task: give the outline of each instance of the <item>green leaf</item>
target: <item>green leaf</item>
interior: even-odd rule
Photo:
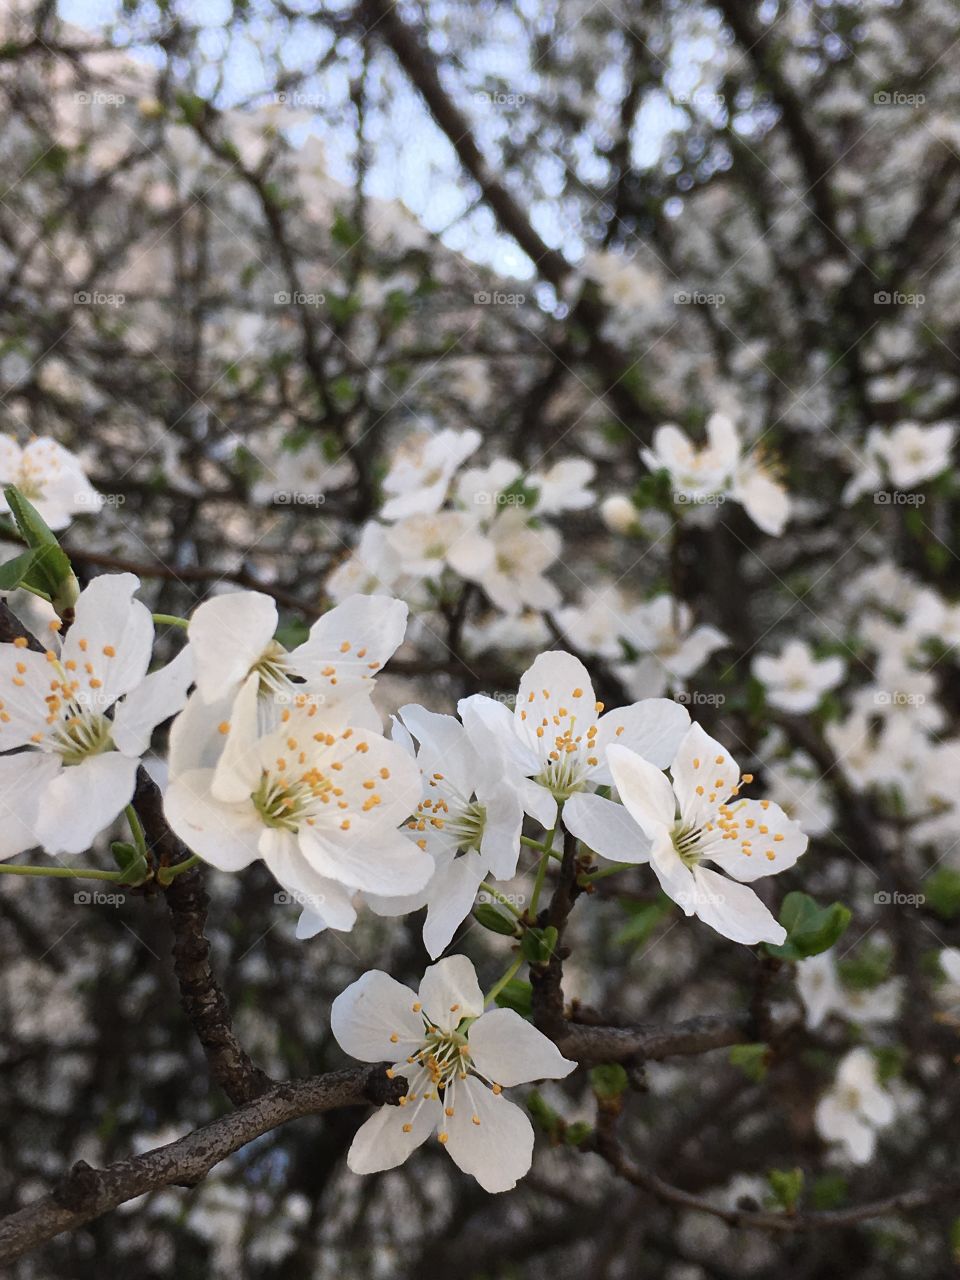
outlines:
[[[960,1218],[956,1218],[951,1225],[949,1233],[949,1240],[951,1253],[955,1262],[960,1263]]]
[[[513,978],[502,988],[495,998],[495,1002],[498,1007],[511,1009],[525,1017],[529,1017],[532,1013],[532,987],[530,983],[521,979]]]
[[[758,1083],[764,1079],[768,1068],[767,1056],[769,1047],[763,1043],[752,1043],[733,1046],[729,1051],[728,1057],[731,1064],[740,1068],[748,1078]]]
[[[133,844],[122,841],[113,841],[111,845],[111,851],[118,866],[124,873],[122,883],[132,886],[142,884],[146,878],[149,870],[147,863],[139,851]]]
[[[587,1123],[582,1121],[580,1122],[575,1122],[567,1126],[564,1135],[564,1141],[566,1145],[574,1147],[580,1145],[590,1137],[593,1131],[592,1127]]]
[[[772,1169],[768,1171],[767,1178],[774,1197],[778,1204],[788,1213],[792,1213],[796,1210],[804,1185],[804,1171],[798,1167],[791,1170]]]
[[[852,953],[848,954],[840,959],[837,966],[841,980],[845,986],[858,991],[872,991],[890,976],[893,957],[891,948],[886,944],[867,941],[859,944]]]
[[[960,912],[960,873],[952,868],[940,867],[925,880],[924,887],[927,903],[939,917],[945,920],[953,920]]]
[[[31,549],[18,555],[11,560],[0,566],[0,591],[12,591],[17,589],[28,576],[37,559],[44,552]]]
[[[473,909],[473,916],[482,927],[492,932],[505,936],[514,936],[517,928],[515,920],[497,909],[492,903],[480,903]]]
[[[671,911],[673,903],[664,894],[656,901],[651,903],[629,904],[627,908],[630,912],[631,918],[613,937],[613,943],[620,945],[630,945],[636,948],[642,947],[647,941],[660,921]]]
[[[74,604],[79,594],[79,585],[70,564],[57,539],[39,513],[14,485],[4,487],[4,495],[18,529],[34,556],[27,564],[21,556],[16,557],[17,567],[8,573],[12,576],[19,574],[19,583],[41,592],[47,596],[59,613]]]
[[[628,1086],[628,1076],[624,1067],[618,1063],[596,1065],[589,1073],[590,1082],[594,1092],[601,1101],[611,1101],[621,1096]]]
[[[786,895],[781,908],[780,923],[788,933],[787,942],[782,945],[765,944],[769,953],[782,959],[797,960],[822,953],[834,945],[849,925],[852,915],[850,909],[838,902],[822,908],[808,895],[797,890]]]

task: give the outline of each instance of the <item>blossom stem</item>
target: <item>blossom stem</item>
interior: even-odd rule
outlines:
[[[193,854],[189,858],[170,866],[161,867],[157,874],[157,880],[161,885],[166,886],[177,876],[197,866],[201,861],[199,855]]]
[[[523,912],[510,900],[508,896],[503,894],[490,884],[484,884],[481,891],[487,893],[516,916],[518,918],[522,917]]]
[[[487,1005],[494,1001],[497,996],[517,973],[523,963],[523,957],[521,953],[513,962],[501,977],[487,993],[484,998],[484,1004]]]
[[[532,838],[521,836],[520,843],[525,846],[541,852],[549,853],[549,856],[557,860],[562,860],[562,855],[558,852],[548,847],[546,843],[533,840]]]
[[[146,865],[149,866],[149,857],[144,830],[137,813],[132,804],[128,804],[125,808],[125,812],[131,831],[135,847]]]
[[[629,869],[636,864],[625,862],[619,862],[598,870],[592,870],[581,877],[581,883],[590,883],[596,880],[610,876]]]
[[[124,873],[117,871],[108,871],[88,868],[56,867],[48,867],[29,865],[12,865],[0,864],[0,873],[19,875],[51,877],[58,878],[84,878],[111,881],[119,881]]]
[[[178,616],[174,615],[159,613],[152,613],[153,622],[161,624],[180,627],[186,629],[189,624],[188,620]]]
[[[563,801],[559,802],[554,826],[542,846],[544,852],[538,867],[529,910],[530,918],[535,918],[540,897],[546,877],[546,871],[553,848],[553,844],[562,813]]]

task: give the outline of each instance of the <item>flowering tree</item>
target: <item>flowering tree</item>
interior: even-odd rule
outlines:
[[[0,47],[6,189],[0,198],[0,536],[0,1071],[0,1258],[15,1276],[419,1277],[446,1268],[470,1277],[947,1276],[960,1254],[956,1065],[960,1002],[959,734],[955,314],[960,166],[951,5],[896,2],[469,5],[131,3],[8,7]]]

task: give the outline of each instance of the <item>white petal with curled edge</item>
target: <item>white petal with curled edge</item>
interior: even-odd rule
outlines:
[[[273,638],[278,620],[276,604],[272,598],[260,592],[240,591],[215,597],[200,604],[189,619],[188,637],[195,654],[197,686],[203,701],[210,702],[237,690],[261,657]]]
[[[168,746],[168,768],[171,777],[200,768],[213,769],[223,751],[224,739],[219,726],[228,720],[233,706],[233,698],[227,697],[209,705],[203,701],[198,692],[194,691],[188,698],[184,708],[171,725]]]
[[[609,769],[605,761],[605,749],[615,743],[636,752],[649,762],[662,770],[673,762],[680,743],[690,724],[689,714],[681,704],[665,698],[649,698],[609,712],[599,719],[595,745],[600,762],[590,773],[595,782],[610,783]]]
[[[215,799],[228,803],[240,803],[248,800],[260,784],[261,776],[259,722],[259,675],[253,674],[247,679],[233,703],[229,719],[217,727],[224,738],[223,750],[215,767],[211,789]]]
[[[64,666],[73,661],[85,697],[99,710],[104,710],[142,681],[148,669],[154,640],[154,625],[150,612],[142,602],[133,599],[133,595],[140,587],[139,579],[131,573],[105,574],[93,579],[78,597],[75,620],[63,643],[60,657]]]
[[[109,751],[60,770],[45,789],[43,805],[38,816],[37,833],[44,848],[51,854],[82,852],[89,848],[96,836],[116,819],[133,797],[138,762],[117,752]]]
[[[402,643],[407,623],[408,607],[405,602],[385,595],[351,595],[327,612],[311,626],[308,639],[290,653],[290,667],[315,687],[325,690],[331,702],[338,700],[344,691],[370,681]]]
[[[205,861],[223,871],[232,872],[241,870],[259,857],[259,838],[264,828],[252,804],[227,804],[217,801],[211,794],[213,771],[208,768],[184,772],[171,779],[164,795],[164,812],[170,827],[185,844]]]
[[[547,788],[531,779],[521,778],[516,782],[516,789],[524,811],[542,826],[545,831],[553,830],[557,820],[558,805],[554,796]]]
[[[788,869],[794,865],[807,848],[808,838],[797,823],[788,817],[776,802],[751,800],[732,804],[734,819],[738,825],[738,836],[736,840],[724,841],[724,847],[709,854],[710,860],[735,879],[747,882]],[[749,853],[743,849],[744,841],[748,843]]]
[[[45,803],[45,791],[61,768],[60,760],[55,755],[36,751],[25,751],[14,755],[0,757],[0,860],[5,860],[41,843],[37,831],[40,806]]]
[[[468,853],[437,870],[429,886],[428,910],[423,929],[423,943],[431,959],[435,959],[449,944],[459,926],[470,913],[485,869],[477,854]]]
[[[356,910],[353,904],[353,892],[335,880],[319,874],[303,855],[293,834],[279,829],[262,829],[259,844],[260,851],[268,868],[291,899],[316,915],[322,917],[327,927],[338,931],[349,932],[356,921]]]
[[[350,1056],[364,1062],[394,1062],[407,1057],[423,1045],[425,1037],[423,1019],[412,1009],[418,998],[413,991],[381,970],[370,970],[344,990],[333,1002],[330,1015],[331,1029],[341,1049]]]
[[[671,768],[673,783],[684,821],[700,827],[715,814],[719,804],[726,801],[740,781],[739,767],[725,747],[707,734],[699,724],[693,723],[681,742]]]
[[[112,735],[115,745],[125,755],[138,758],[148,750],[153,731],[156,726],[183,709],[194,674],[194,656],[189,644],[168,664],[145,677],[143,681],[123,699],[115,712]]]
[[[442,1114],[439,1104],[433,1100],[403,1107],[382,1106],[357,1131],[347,1156],[348,1167],[356,1174],[368,1174],[398,1167],[430,1136]],[[404,1125],[410,1125],[410,1132],[404,1132]]]
[[[753,890],[742,884],[700,866],[693,871],[696,887],[695,913],[699,919],[730,940],[748,945],[764,942],[782,944],[787,939],[786,931],[776,920]]]
[[[676,811],[676,795],[664,773],[635,752],[619,746],[609,746],[606,752],[613,780],[624,806],[645,834],[653,841],[674,825]]]
[[[563,824],[568,832],[602,857],[618,862],[641,864],[649,861],[651,841],[624,806],[594,794],[583,792],[575,794],[566,801],[563,812]]]
[[[440,960],[426,970],[419,988],[419,998],[426,1014],[434,1024],[444,1030],[453,1030],[463,1017],[478,1017],[483,1011],[483,996],[473,964],[464,955],[455,955]]]
[[[502,782],[477,797],[485,809],[485,818],[480,847],[481,856],[495,879],[510,880],[516,873],[520,849],[520,838],[523,820],[523,810],[516,787]]]
[[[652,842],[650,854],[650,863],[664,892],[683,909],[688,917],[694,914],[696,899],[696,886],[692,872],[686,867],[676,851],[669,834],[664,833]]]
[[[477,1069],[492,1082],[505,1086],[510,1086],[537,1080],[563,1078],[576,1068],[577,1063],[565,1058],[553,1042],[513,1010],[497,1008],[484,1013],[470,1028],[468,1036],[470,1054]]]
[[[484,1190],[494,1194],[510,1190],[529,1170],[532,1162],[534,1135],[531,1123],[524,1112],[502,1095],[495,1094],[472,1076],[456,1084],[454,1096],[454,1116],[446,1120],[448,1136],[446,1147],[453,1160],[465,1172],[473,1176]]]

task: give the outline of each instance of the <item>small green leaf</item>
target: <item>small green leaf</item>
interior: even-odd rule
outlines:
[[[768,1171],[767,1178],[774,1197],[778,1204],[788,1213],[794,1213],[798,1204],[804,1185],[804,1171],[798,1167],[791,1170],[772,1169]]]
[[[782,945],[765,944],[769,953],[782,959],[797,960],[822,953],[834,945],[849,925],[852,915],[850,909],[838,902],[822,908],[808,895],[797,890],[786,895],[781,908],[780,922],[788,934],[786,943]]]
[[[47,596],[59,613],[74,604],[79,594],[79,585],[67,557],[54,534],[35,508],[23,495],[16,486],[11,485],[4,487],[4,495],[18,529],[33,556],[28,564],[21,556],[16,557],[17,567],[9,573],[13,576],[19,575],[19,583]]]
[[[579,1146],[590,1137],[593,1131],[592,1127],[587,1122],[575,1122],[567,1126],[564,1135],[564,1140],[565,1144],[572,1147]]]
[[[513,978],[502,988],[495,998],[495,1002],[498,1007],[511,1009],[525,1017],[529,1017],[532,1012],[532,987],[530,983],[521,979]]]
[[[740,1068],[748,1078],[758,1083],[764,1079],[768,1066],[767,1057],[769,1048],[763,1043],[753,1043],[733,1046],[729,1052],[729,1060],[731,1064]]]
[[[558,930],[553,926],[549,926],[542,930],[531,927],[524,931],[521,942],[521,952],[530,965],[543,965],[548,963],[552,957],[558,940]]]
[[[620,1097],[628,1086],[628,1076],[624,1067],[618,1063],[596,1065],[590,1072],[590,1082],[594,1092],[601,1101],[610,1101]]]
[[[118,866],[124,873],[122,883],[131,886],[135,886],[143,883],[147,877],[149,869],[146,861],[134,845],[123,841],[113,841],[111,845],[111,851]]]
[[[473,909],[473,916],[482,927],[492,932],[505,936],[515,936],[517,926],[515,920],[497,909],[492,903],[480,903]]]

